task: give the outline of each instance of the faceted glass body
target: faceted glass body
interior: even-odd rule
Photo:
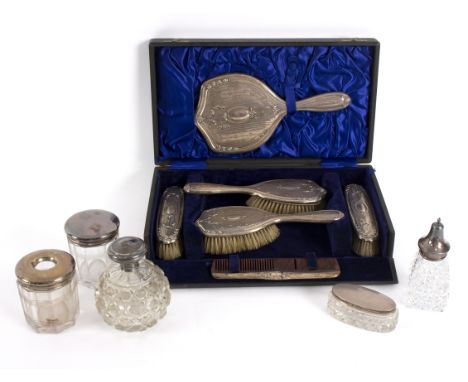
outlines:
[[[69,283],[59,288],[47,291],[30,290],[19,283],[17,283],[19,294],[26,320],[35,331],[46,333],[58,333],[69,327],[73,326],[79,314],[79,303],[76,277],[73,277]]]
[[[80,246],[69,240],[69,249],[71,254],[75,258],[79,282],[83,285],[90,288],[96,288],[99,277],[106,268],[110,261],[107,255],[107,248],[117,237],[117,236],[110,241],[100,245],[94,246]]]
[[[443,311],[447,304],[449,296],[449,268],[448,259],[444,259],[439,261],[431,261],[424,258],[418,253],[414,261],[410,272],[408,297],[407,302],[408,306],[424,310]]]
[[[169,283],[162,270],[146,259],[142,259],[138,263],[129,265],[126,269],[119,264],[112,262],[100,277],[95,294],[97,309],[106,323],[120,330],[129,331],[141,331],[153,326],[157,321],[165,316],[170,300],[170,294]]]

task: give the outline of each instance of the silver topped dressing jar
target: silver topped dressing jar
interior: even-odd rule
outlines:
[[[66,221],[64,229],[67,236],[70,252],[75,257],[79,278],[79,282],[88,287],[95,288],[100,275],[104,270],[108,262],[107,251],[108,245],[118,238],[118,232],[120,223],[118,217],[114,214],[105,210],[93,209],[79,212],[73,215]]]
[[[449,266],[447,255],[450,249],[450,244],[444,239],[444,227],[440,218],[432,224],[429,232],[426,236],[419,239],[418,244],[419,250],[413,262],[410,272],[408,287],[408,306],[424,310],[439,311],[443,311],[446,307],[448,302],[450,281]]]
[[[72,256],[65,251],[50,249],[37,251],[29,254],[20,259],[16,266],[15,273],[16,273],[18,290],[26,320],[36,332],[57,333],[73,325],[79,313],[79,304],[75,271],[75,262]]]
[[[111,262],[99,278],[99,282],[95,292],[96,306],[104,321],[117,329],[127,331],[142,331],[152,326],[166,315],[167,308],[170,302],[170,288],[168,280],[160,268],[145,258],[146,248],[144,241],[136,237],[122,237],[112,243],[107,251]]]
[[[334,285],[330,293],[327,308],[328,312],[335,318],[343,322],[366,330],[384,333],[394,330],[398,321],[398,310],[394,301],[389,297],[375,290],[358,285],[345,283]]]

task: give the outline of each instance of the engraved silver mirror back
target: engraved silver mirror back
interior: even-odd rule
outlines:
[[[199,102],[195,118],[195,123],[203,135],[211,149],[216,152],[225,153],[238,153],[250,151],[258,147],[269,139],[273,133],[275,128],[286,113],[286,103],[278,97],[262,82],[251,76],[240,74],[228,74],[215,77],[202,84]]]

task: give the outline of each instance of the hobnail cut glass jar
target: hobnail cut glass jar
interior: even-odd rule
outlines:
[[[73,326],[79,314],[79,302],[75,272],[75,262],[72,256],[66,252],[58,250],[40,250],[25,256],[17,263],[15,271],[17,278],[17,284],[21,302],[26,320],[33,329],[40,333],[58,333],[69,327]]]
[[[94,209],[79,212],[70,217],[65,224],[65,230],[67,237],[70,251],[76,260],[79,282],[85,286],[95,288],[99,277],[106,267],[108,263],[107,250],[109,245],[118,238],[119,220],[117,216],[110,212],[103,210]]]
[[[105,271],[101,274],[95,294],[97,309],[106,323],[120,330],[129,331],[142,331],[154,325],[166,315],[171,296],[169,283],[162,270],[151,262],[145,259],[146,249],[145,243],[141,239],[134,237],[124,237],[115,241],[109,246],[108,255],[112,262]]]

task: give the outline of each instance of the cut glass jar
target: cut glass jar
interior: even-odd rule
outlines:
[[[32,328],[38,332],[51,333],[58,333],[69,327],[73,326],[79,314],[79,303],[75,273],[75,261],[71,255],[63,251],[50,249],[37,251],[24,256],[17,264],[15,270],[20,298],[26,320]]]
[[[165,316],[170,300],[170,292],[169,283],[162,270],[151,262],[145,259],[146,249],[144,241],[135,237],[123,237],[110,244],[108,251],[108,256],[112,260],[107,269],[101,274],[95,294],[97,309],[106,323],[120,330],[129,331],[141,331],[153,326],[157,321]]]
[[[91,288],[95,288],[100,275],[105,269],[108,262],[107,251],[108,245],[118,238],[118,232],[120,223],[118,217],[114,214],[104,210],[93,209],[79,212],[71,216],[66,222],[64,227],[66,232],[70,251],[76,260],[79,282],[84,285]]]
[[[449,265],[447,255],[450,249],[450,245],[444,238],[444,227],[439,218],[437,221],[432,224],[429,233],[418,241],[419,251],[415,257],[410,272],[408,287],[408,295],[407,302],[408,306],[423,310],[442,311],[446,308],[449,297],[449,286],[450,282]]]
[[[385,295],[372,289],[363,287],[358,285],[344,283],[335,285],[330,292],[327,309],[330,314],[335,318],[343,322],[366,330],[378,332],[387,332],[391,331],[396,327],[398,320],[398,311],[395,303],[392,299]]]

